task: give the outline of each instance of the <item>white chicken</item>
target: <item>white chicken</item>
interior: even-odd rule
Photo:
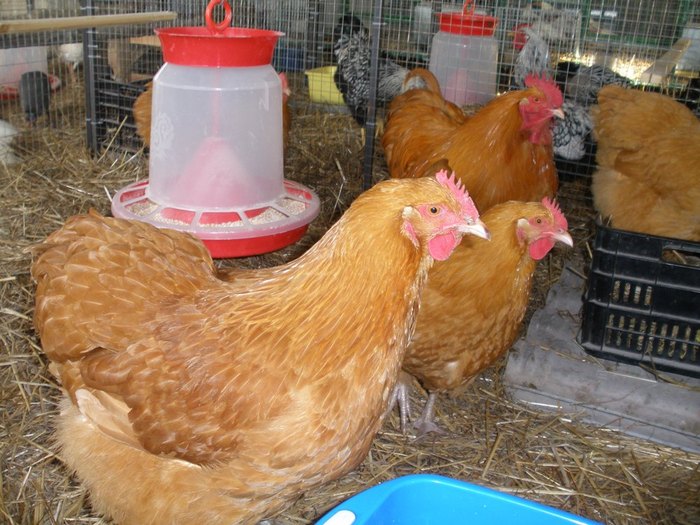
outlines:
[[[65,43],[58,46],[57,53],[60,61],[69,66],[69,73],[71,82],[75,82],[77,78],[76,73],[77,69],[83,64],[84,57],[83,50],[83,45],[80,41],[75,43]]]

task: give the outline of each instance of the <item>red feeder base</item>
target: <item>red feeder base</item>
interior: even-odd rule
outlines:
[[[309,223],[317,216],[320,206],[319,198],[309,189],[297,183],[285,180],[283,194],[273,201],[255,205],[251,208],[200,210],[160,204],[148,198],[148,180],[134,183],[118,191],[112,201],[112,213],[117,217],[147,222],[157,227],[174,229],[191,233],[200,238],[208,248],[213,258],[223,258],[240,257],[263,254],[280,249],[299,240],[306,231]]]

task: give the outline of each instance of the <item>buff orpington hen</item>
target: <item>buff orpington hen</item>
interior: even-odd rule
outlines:
[[[89,490],[94,509],[123,525],[250,524],[275,514],[307,490],[349,472],[364,459],[384,416],[413,327],[422,288],[433,261],[447,258],[465,233],[488,236],[471,200],[452,178],[441,172],[434,178],[381,182],[358,197],[340,219],[303,256],[282,266],[242,272],[229,282],[218,279],[213,261],[200,241],[185,233],[156,229],[148,224],[90,214],[73,217],[36,248],[31,273],[37,284],[34,322],[43,348],[66,393],[55,432],[62,459]]]
[[[435,264],[429,274],[428,283],[424,292],[413,338],[409,346],[403,366],[405,371],[416,377],[429,394],[423,413],[414,423],[417,435],[441,430],[434,421],[434,404],[439,393],[457,390],[507,352],[520,333],[521,323],[530,299],[532,280],[538,261],[544,258],[558,241],[572,247],[573,241],[567,230],[567,220],[557,205],[545,198],[541,203],[512,201],[494,206],[483,214],[482,218],[491,235],[490,243],[466,237],[449,259]],[[404,374],[397,388],[402,430],[406,433],[409,416],[408,395],[412,379]]]
[[[592,190],[595,208],[617,229],[700,242],[700,121],[690,109],[668,96],[615,86],[606,86],[598,93],[598,104],[592,111],[597,149],[596,156],[597,168],[593,175]]]
[[[537,201],[546,196],[552,198],[558,189],[558,178],[552,150],[552,119],[564,117],[560,107],[563,101],[561,92],[554,82],[533,76],[527,76],[525,89],[507,93],[495,98],[471,116],[467,116],[456,106],[442,97],[437,80],[429,71],[420,68],[410,72],[404,82],[405,92],[394,98],[389,107],[382,143],[391,177],[421,176],[430,175],[439,163],[446,162],[466,187],[481,213],[496,204],[510,200]],[[421,84],[428,87],[419,88],[413,87]],[[415,81],[421,76],[422,82]]]

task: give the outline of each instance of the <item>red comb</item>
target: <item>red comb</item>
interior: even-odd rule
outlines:
[[[556,201],[551,200],[545,196],[541,201],[544,206],[553,214],[555,222],[559,227],[566,230],[568,228],[568,224],[567,220]]]
[[[561,91],[554,81],[546,77],[540,77],[532,74],[525,77],[525,86],[528,88],[535,87],[542,91],[549,104],[554,108],[559,108],[563,102],[563,96]]]
[[[436,178],[439,183],[450,190],[461,205],[463,213],[468,216],[475,219],[479,218],[479,213],[473,201],[461,182],[456,177],[454,172],[449,176],[447,170],[441,170],[436,174]]]

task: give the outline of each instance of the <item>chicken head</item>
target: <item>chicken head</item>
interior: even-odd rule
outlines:
[[[537,92],[520,101],[519,109],[522,119],[522,130],[529,132],[529,139],[532,143],[543,145],[551,144],[552,138],[551,130],[553,117],[564,118],[564,114],[561,108],[563,101],[563,95],[554,81],[533,75],[529,75],[525,80],[525,87],[530,88],[535,88]]]
[[[459,205],[459,210],[448,206],[429,203],[404,207],[403,216],[404,221],[403,228],[404,234],[418,247],[420,237],[428,238],[428,250],[433,259],[441,261],[447,259],[459,242],[464,234],[471,234],[486,239],[490,239],[488,232],[479,217],[478,210],[462,184],[457,180],[454,173],[448,176],[447,171],[443,170],[436,174],[436,178],[441,185],[449,189],[455,197]]]
[[[528,219],[522,218],[518,220],[516,230],[519,241],[528,245],[530,257],[535,260],[540,260],[546,256],[557,241],[572,247],[574,242],[567,230],[568,226],[566,218],[556,203],[545,197],[541,202],[550,213],[535,216]]]

